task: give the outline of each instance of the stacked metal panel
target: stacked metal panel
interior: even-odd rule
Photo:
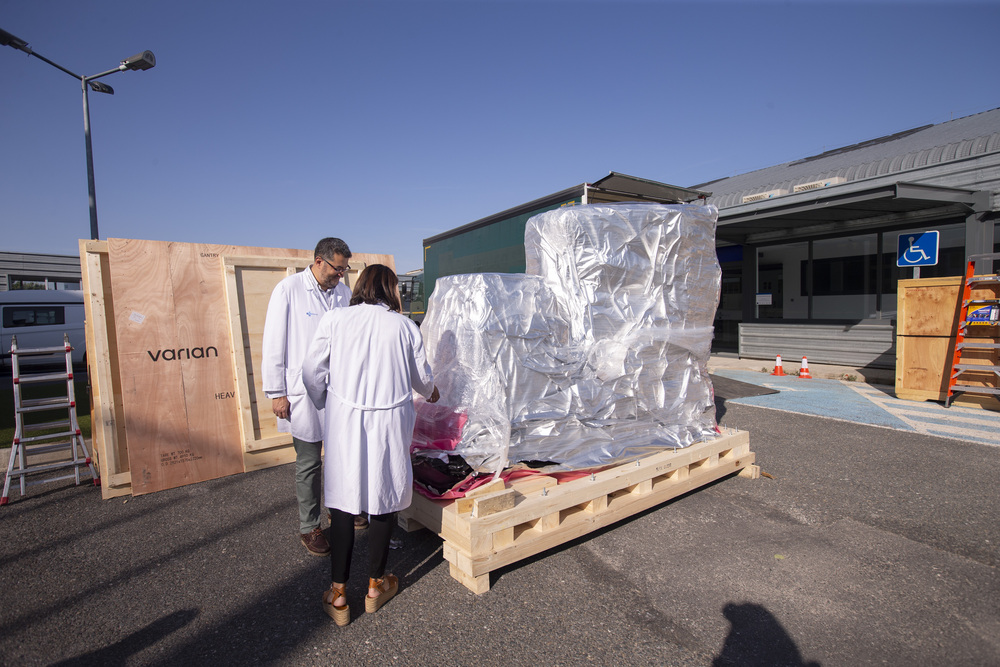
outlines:
[[[668,447],[684,447],[715,432],[714,403],[706,369],[721,278],[715,251],[716,211],[713,206],[630,204],[576,206],[547,212],[528,220],[525,235],[527,274],[469,274],[438,279],[422,328],[442,398],[440,402],[468,415],[455,452],[479,472],[495,472],[517,462],[543,462],[564,470],[618,463]]]

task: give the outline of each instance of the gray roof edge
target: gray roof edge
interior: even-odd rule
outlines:
[[[962,193],[970,198],[966,204],[970,205],[977,190],[970,188],[949,187],[905,181],[889,178],[851,182],[818,191],[814,190],[785,196],[767,201],[742,204],[730,207],[724,211],[720,210],[719,219],[719,226],[727,224],[726,218],[751,213],[765,216],[777,209],[806,205],[811,201],[817,201],[830,197],[847,197],[872,191],[892,189],[896,190],[905,189],[921,191],[947,193]]]
[[[743,197],[776,190],[792,191],[795,186],[812,182],[840,178],[845,182],[829,187],[842,187],[847,183],[889,178],[899,180],[907,174],[931,167],[973,159],[1000,152],[1000,108],[935,125],[924,126],[825,152],[821,154],[693,186],[697,189],[711,185],[717,194],[708,200],[721,210],[743,205]],[[872,153],[880,150],[883,156],[876,159],[850,161],[849,155],[857,153]],[[935,144],[921,143],[921,135],[929,131],[937,134]],[[961,134],[963,129],[969,131],[969,136],[958,139],[953,135]],[[726,191],[726,183],[737,188]],[[959,124],[964,121],[968,128]],[[954,140],[941,142],[945,138]]]
[[[881,163],[869,163],[841,169],[835,172],[827,172],[820,175],[800,178],[772,184],[761,188],[756,188],[729,193],[715,200],[709,199],[708,203],[716,205],[722,211],[744,206],[753,206],[754,202],[744,204],[743,197],[774,190],[788,190],[770,201],[779,200],[784,202],[787,198],[811,195],[816,196],[821,192],[842,191],[849,186],[858,185],[863,189],[880,185],[901,182],[910,182],[908,176],[942,164],[956,164],[970,160],[979,159],[990,154],[1000,154],[1000,148],[989,153],[973,155],[945,162],[929,163],[907,169],[889,170],[880,173],[878,167]],[[798,193],[793,192],[795,186],[816,181],[831,179],[839,177],[843,178],[844,182],[819,189]],[[1000,143],[1000,133],[995,133],[996,140]],[[872,170],[876,171],[874,175],[868,175]]]

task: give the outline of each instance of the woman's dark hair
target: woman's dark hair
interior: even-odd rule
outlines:
[[[373,264],[366,267],[361,273],[354,287],[352,297],[349,303],[353,306],[363,303],[372,305],[380,303],[385,304],[390,310],[398,313],[401,312],[401,304],[397,289],[398,279],[394,271],[385,265]]]

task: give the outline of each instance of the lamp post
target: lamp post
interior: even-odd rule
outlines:
[[[89,76],[81,76],[33,51],[25,41],[0,28],[0,45],[6,45],[22,51],[43,61],[70,75],[81,82],[82,93],[87,167],[91,236],[92,240],[99,238],[96,202],[96,194],[90,124],[88,87],[94,91],[114,95],[113,87],[96,80],[117,72],[129,70],[146,70],[155,66],[155,56],[151,51],[147,50],[121,61],[118,67],[101,73]]]

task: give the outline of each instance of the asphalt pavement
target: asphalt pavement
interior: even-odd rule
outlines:
[[[728,375],[716,381],[716,404],[722,425],[746,430],[764,476],[756,480],[731,476],[648,511],[492,574],[492,590],[477,596],[450,577],[439,539],[428,532],[398,533],[403,547],[390,553],[389,568],[402,578],[400,594],[375,614],[364,614],[361,576],[349,586],[353,623],[340,629],[320,609],[320,594],[329,584],[329,560],[309,556],[298,543],[292,466],[288,465],[137,497],[102,500],[98,488],[63,482],[32,487],[0,511],[0,665],[352,664],[372,665],[1000,665],[1000,527],[999,446],[747,402],[784,399],[793,392]],[[355,570],[363,574],[367,539],[362,531],[356,545]]]

